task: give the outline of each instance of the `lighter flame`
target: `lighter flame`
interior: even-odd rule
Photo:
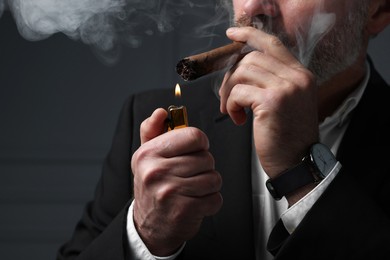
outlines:
[[[175,89],[175,97],[181,97],[181,89],[179,84],[177,82]]]

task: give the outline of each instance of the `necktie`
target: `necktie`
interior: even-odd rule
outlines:
[[[273,255],[275,256],[286,240],[289,236],[289,234],[285,228],[283,223],[281,219],[280,218],[272,230],[268,240],[267,246],[267,250]]]

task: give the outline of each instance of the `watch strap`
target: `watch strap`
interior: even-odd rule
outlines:
[[[269,179],[266,182],[266,186],[268,190],[275,200],[280,200],[284,196],[308,184],[317,182],[317,180],[312,173],[313,171],[312,167],[310,164],[310,158],[306,157],[298,164],[294,167],[283,172],[275,178]]]

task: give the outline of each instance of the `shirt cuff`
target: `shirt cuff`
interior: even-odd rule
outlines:
[[[318,199],[323,193],[341,169],[341,165],[338,161],[332,170],[316,187],[288,209],[280,216],[286,229],[290,234],[293,233],[296,228],[300,223],[307,213]]]
[[[161,257],[155,256],[151,253],[143,242],[138,233],[135,227],[133,219],[133,208],[134,200],[130,206],[127,213],[127,221],[126,228],[129,245],[130,253],[135,260],[173,260],[180,254],[184,247],[185,243],[181,246],[175,254],[168,256]]]

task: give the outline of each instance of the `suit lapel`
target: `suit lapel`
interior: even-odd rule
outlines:
[[[254,259],[253,230],[252,195],[251,178],[251,132],[252,126],[250,113],[246,124],[242,126],[235,125],[229,117],[220,113],[219,107],[220,103],[215,92],[209,87],[215,85],[214,80],[208,81],[197,81],[197,85],[191,85],[182,89],[187,92],[183,94],[184,99],[183,103],[188,105],[190,125],[198,127],[210,138],[210,152],[214,157],[216,170],[221,174],[223,179],[222,194],[224,202],[222,208],[216,215],[205,218],[197,235],[188,242],[182,254],[184,259]]]
[[[365,184],[365,190],[378,195],[378,199],[380,200],[378,191],[376,191],[378,185],[385,176],[389,175],[383,171],[387,168],[381,163],[388,161],[387,153],[377,153],[389,144],[388,138],[389,132],[389,117],[384,115],[389,109],[388,97],[390,96],[390,88],[384,80],[380,76],[372,65],[371,76],[363,97],[353,113],[351,121],[341,144],[337,157],[342,164],[345,171],[352,173],[350,177],[358,180]]]
[[[209,137],[210,141],[210,151],[214,157],[217,169],[223,177],[223,186],[221,191],[224,201],[222,208],[219,213],[212,217],[213,225],[215,229],[216,240],[220,248],[216,252],[224,252],[224,256],[219,255],[217,259],[228,258],[254,259],[253,238],[253,223],[252,200],[251,173],[251,129],[252,127],[250,115],[246,124],[242,126],[235,125],[229,117],[220,113],[218,107],[217,111],[201,111],[202,124],[206,133]],[[215,122],[213,125],[208,122]]]

